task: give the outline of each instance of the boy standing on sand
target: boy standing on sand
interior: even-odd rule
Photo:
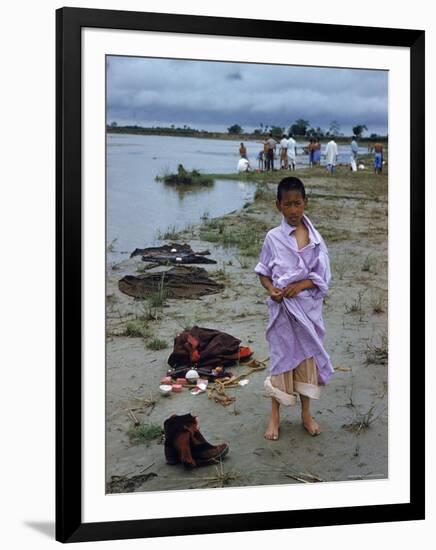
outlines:
[[[278,186],[276,206],[283,216],[281,224],[267,233],[255,271],[259,276],[261,284],[268,292],[269,323],[265,332],[270,350],[270,375],[265,382],[265,389],[272,402],[271,416],[264,437],[273,441],[279,438],[280,404],[291,407],[297,403],[295,393],[299,394],[302,407],[302,423],[310,435],[320,434],[320,427],[311,415],[310,400],[320,398],[320,385],[325,385],[334,371],[331,362],[323,346],[325,330],[322,315],[323,298],[327,295],[331,275],[328,252],[323,239],[304,212],[307,202],[304,185],[298,178],[290,177],[281,180]]]

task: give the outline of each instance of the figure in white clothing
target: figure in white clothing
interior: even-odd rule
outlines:
[[[283,134],[280,143],[280,168],[283,169],[287,170],[288,168],[288,140],[285,134]]]
[[[250,166],[249,161],[245,158],[240,158],[240,159],[238,162],[237,168],[238,172],[246,172],[250,170]]]
[[[288,143],[288,151],[289,163],[291,170],[295,171],[296,161],[296,142],[292,134],[289,134]]]
[[[334,174],[335,171],[337,158],[338,154],[338,150],[337,145],[333,137],[327,144],[325,153],[326,159],[326,169],[330,174]]]
[[[353,136],[350,147],[351,148],[350,165],[352,171],[355,172],[357,171],[358,153],[358,145],[356,140],[356,136]]]

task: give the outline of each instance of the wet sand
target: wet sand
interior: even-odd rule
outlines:
[[[277,226],[281,218],[274,205],[274,189],[281,174],[273,174],[274,183],[261,183],[253,203],[238,211],[195,227],[179,235],[180,241],[189,243],[195,251],[208,249],[219,264],[203,266],[213,278],[226,285],[222,292],[195,300],[168,300],[162,310],[152,310],[159,319],[146,321],[145,337],[122,336],[128,320],[143,316],[146,305],[118,291],[118,281],[124,274],[137,274],[145,265],[138,256],[108,268],[107,307],[107,484],[118,475],[131,482],[108,486],[108,491],[155,491],[206,487],[268,485],[319,480],[325,482],[388,477],[388,434],[387,297],[387,227],[388,223],[387,174],[375,176],[368,170],[351,174],[347,167],[339,167],[336,177],[329,177],[322,168],[316,168],[301,174],[309,195],[307,214],[325,238],[330,254],[333,275],[329,295],[324,306],[324,319],[327,331],[325,345],[336,371],[328,386],[322,388],[321,399],[312,403],[312,412],[322,429],[321,435],[312,438],[301,426],[300,407],[281,409],[280,440],[270,442],[263,437],[271,402],[263,394],[263,383],[268,370],[251,373],[248,385],[229,390],[236,402],[225,408],[202,394],[193,397],[188,390],[165,397],[159,394],[159,382],[168,369],[167,360],[176,334],[186,326],[195,324],[228,332],[252,348],[256,359],[265,360],[269,354],[264,334],[268,318],[265,292],[253,271],[257,258],[253,255],[243,255],[243,245],[230,247],[204,240],[222,231],[239,233],[248,227],[261,242],[267,228]],[[215,466],[207,466],[187,472],[180,466],[165,465],[162,438],[153,439],[148,445],[131,443],[127,432],[133,425],[127,409],[132,409],[139,421],[161,425],[170,414],[190,412],[199,415],[201,431],[211,443],[227,441],[231,448],[218,474]],[[156,337],[168,344],[166,349],[152,350],[145,346]],[[243,365],[230,369],[237,375],[244,371]],[[303,477],[301,473],[312,474],[313,478]],[[254,253],[251,245],[245,252]]]

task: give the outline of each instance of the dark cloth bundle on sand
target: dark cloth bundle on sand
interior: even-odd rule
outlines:
[[[222,443],[215,446],[209,443],[204,437],[198,428],[197,419],[189,413],[184,415],[173,415],[164,421],[164,430],[165,436],[164,453],[167,464],[174,465],[181,463],[187,468],[210,464],[219,462],[229,451],[229,447],[227,443]]]
[[[178,266],[172,268],[167,271],[134,276],[127,275],[120,280],[118,284],[120,291],[130,296],[137,298],[144,298],[162,289],[167,298],[197,298],[201,296],[210,294],[217,293],[223,289],[224,285],[220,284],[209,278],[206,269],[195,267]]]
[[[205,257],[211,253],[208,250],[195,253],[188,244],[182,244],[170,243],[170,244],[157,247],[152,247],[141,249],[135,249],[132,253],[130,257],[141,255],[143,261],[161,264],[171,263],[178,264],[216,264],[216,261]]]
[[[251,349],[240,345],[240,340],[229,334],[217,330],[195,326],[177,335],[174,341],[174,349],[168,359],[168,363],[174,370],[169,372],[170,376],[184,376],[188,370],[194,366],[198,369],[199,374],[209,376],[219,377],[225,374],[224,368],[220,373],[215,371],[215,367],[222,367],[231,365],[238,361],[248,359],[253,353]]]

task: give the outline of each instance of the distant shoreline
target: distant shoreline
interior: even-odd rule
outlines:
[[[184,137],[232,141],[248,142],[252,141],[261,143],[268,134],[232,134],[221,132],[215,132],[199,131],[191,129],[184,130],[182,129],[158,128],[128,127],[123,127],[106,127],[107,134],[119,134],[142,135],[180,137]],[[357,140],[362,143],[374,143],[379,142],[386,145],[388,138],[384,136],[376,138],[362,137]],[[336,143],[349,143],[353,136],[340,136],[335,138]],[[309,141],[311,136],[294,136],[296,140],[305,141]],[[331,137],[320,137],[320,143],[327,143]],[[276,137],[277,141],[281,138]]]

